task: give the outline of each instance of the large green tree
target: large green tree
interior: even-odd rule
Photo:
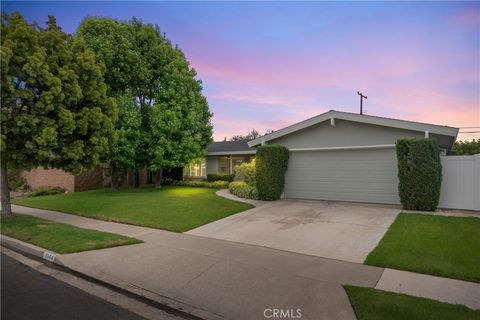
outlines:
[[[136,75],[141,69],[141,62],[139,53],[135,46],[134,31],[131,25],[127,23],[120,23],[113,19],[107,18],[89,17],[82,21],[76,33],[77,38],[84,40],[95,53],[97,60],[103,62],[106,67],[105,76],[105,81],[108,87],[108,95],[115,99],[119,108],[119,120],[115,126],[115,135],[116,139],[103,159],[110,167],[112,190],[117,190],[119,180],[127,169],[136,169],[142,166],[137,158],[143,153],[138,149],[144,144],[144,136],[140,128],[142,119],[136,98],[136,92],[133,91]]]
[[[456,141],[453,146],[451,151],[448,153],[451,155],[469,155],[480,154],[480,139],[473,139],[470,141]]]
[[[163,89],[157,93],[149,119],[150,142],[148,146],[149,164],[150,169],[155,172],[155,185],[160,187],[163,168],[172,168],[184,166],[194,159],[204,156],[206,146],[211,142],[212,128],[210,121],[211,115],[206,98],[201,93],[202,89],[201,82],[195,78],[196,74],[189,66],[181,51],[173,49],[170,65],[166,67],[163,76]]]
[[[104,66],[96,62],[94,54],[81,39],[75,39],[62,31],[57,25],[54,18],[50,16],[45,29],[37,25],[29,25],[19,13],[8,15],[2,13],[1,28],[1,174],[2,185],[1,190],[2,214],[11,214],[7,175],[7,165],[16,168],[29,169],[38,166],[60,168],[75,173],[91,168],[98,164],[101,156],[107,149],[112,140],[113,124],[118,114],[114,101],[107,97],[107,87],[103,81]]]
[[[76,34],[85,40],[107,67],[106,78],[112,94],[128,91],[134,95],[137,108],[141,118],[141,128],[135,154],[134,169],[147,167],[156,172],[156,183],[159,187],[162,169],[186,165],[189,161],[203,155],[205,149],[211,138],[212,128],[210,121],[211,116],[206,99],[202,94],[201,82],[196,77],[196,72],[191,68],[183,53],[162,34],[157,26],[146,24],[135,18],[127,22],[119,22],[113,19],[92,17],[84,19]]]
[[[109,152],[106,154],[106,158],[109,162],[111,175],[111,187],[113,191],[118,191],[119,185],[119,181],[127,168],[135,168],[136,151],[141,138],[141,118],[137,108],[134,102],[135,98],[130,94],[127,93],[122,95],[117,95],[116,98],[119,116],[115,125],[114,136],[114,140],[110,146]]]

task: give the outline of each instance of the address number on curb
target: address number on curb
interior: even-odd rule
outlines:
[[[50,262],[54,262],[54,261],[56,257],[56,255],[55,254],[51,252],[45,251],[43,255],[43,259],[44,259]]]

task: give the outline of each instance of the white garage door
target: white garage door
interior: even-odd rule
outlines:
[[[291,151],[288,169],[286,174],[285,193],[286,198],[330,200],[399,204],[396,154],[394,148],[385,148],[383,149],[368,149],[317,151]]]

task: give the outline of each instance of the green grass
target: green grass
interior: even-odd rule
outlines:
[[[386,319],[393,320],[437,320],[456,319],[469,320],[480,319],[480,311],[470,309],[464,306],[449,304],[428,299],[410,296],[403,294],[393,293],[375,289],[350,286],[344,286],[357,316],[358,320],[382,320]]]
[[[397,218],[378,245],[368,256],[365,261],[366,264],[410,271],[466,280],[480,282],[480,218],[470,217],[450,217],[421,214],[401,213]]]
[[[55,210],[103,220],[114,221],[178,232],[183,232],[242,211],[252,208],[251,205],[230,200],[217,196],[215,189],[184,187],[165,187],[158,189],[150,187],[137,189],[124,189],[117,192],[113,192],[107,189],[103,189],[81,192],[12,200],[15,204],[46,209]]]
[[[93,250],[112,247],[131,244],[141,243],[143,241],[120,235],[81,228],[61,223],[51,221],[27,215],[14,214],[12,217],[1,217],[1,233],[5,235],[61,254]]]

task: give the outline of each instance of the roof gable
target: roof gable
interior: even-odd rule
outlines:
[[[456,137],[459,129],[451,127],[402,120],[350,113],[331,110],[327,112],[292,125],[279,130],[267,135],[258,138],[248,142],[248,145],[252,147],[263,143],[289,134],[325,121],[330,121],[330,119],[338,119],[369,124],[382,126],[422,132],[428,131],[430,133],[453,137]]]

